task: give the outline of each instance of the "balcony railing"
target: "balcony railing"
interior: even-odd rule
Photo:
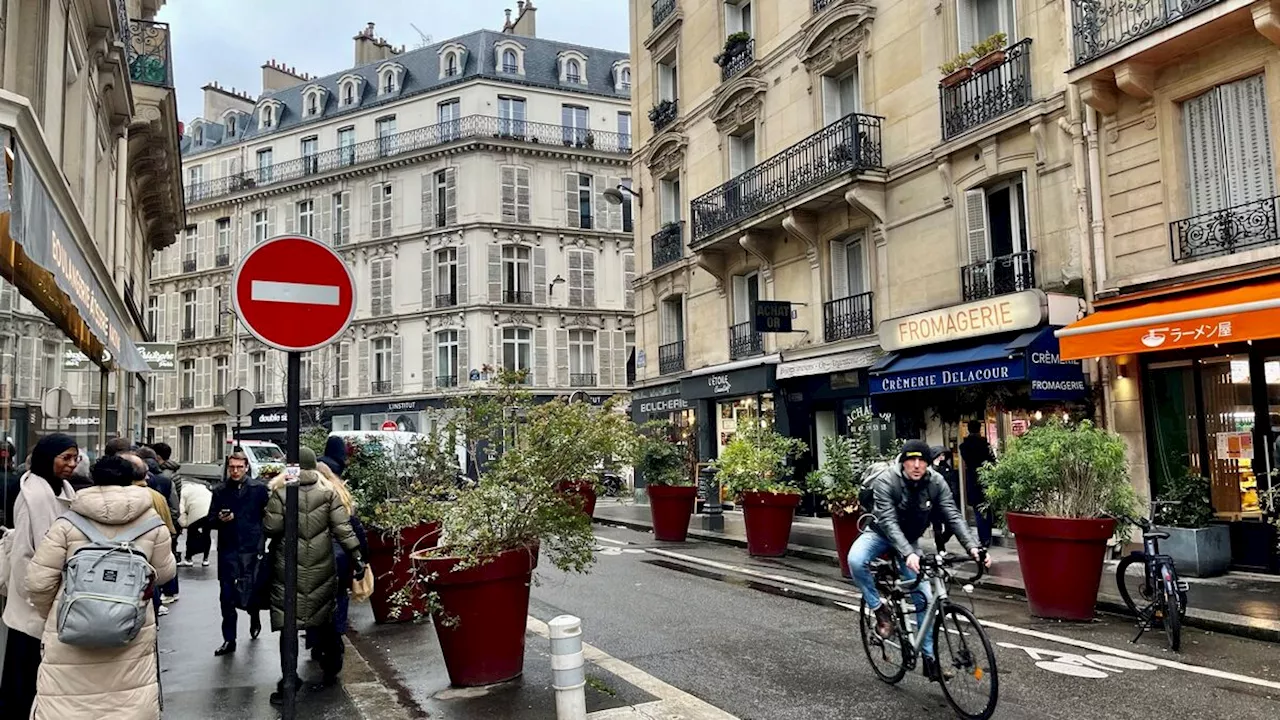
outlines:
[[[334,383],[331,388],[331,397],[337,398],[341,396],[341,383]]]
[[[973,301],[1032,289],[1036,287],[1035,274],[1035,251],[1024,251],[972,264],[961,268],[963,297],[964,301]]]
[[[307,386],[299,387],[299,399],[302,401],[308,401],[312,399],[312,392],[311,388]]]
[[[812,9],[814,14],[820,13],[837,0],[812,0]]]
[[[444,228],[447,224],[447,214],[444,212],[436,212],[435,215],[435,227],[440,228]]]
[[[265,402],[266,395],[265,391],[261,390],[257,390],[253,392],[256,404],[260,404]]]
[[[729,327],[729,351],[731,361],[763,354],[763,337],[761,333],[755,331],[751,322],[744,322]]]
[[[691,202],[694,244],[730,226],[787,200],[824,182],[846,173],[881,167],[881,117],[851,113]]]
[[[150,413],[156,411],[156,401],[153,399],[147,399],[147,409]]]
[[[437,375],[435,379],[435,387],[440,389],[453,388],[458,386],[458,375]]]
[[[182,273],[191,273],[196,271],[197,267],[197,260],[193,259],[184,259],[182,262]]]
[[[655,0],[652,6],[652,24],[655,29],[661,25],[674,11],[676,7],[676,0]]]
[[[529,305],[533,305],[533,294],[529,291],[517,291],[507,290],[503,292],[503,302],[506,304]]]
[[[650,111],[649,116],[655,133],[659,132],[664,128],[669,125],[678,117],[678,102],[675,100],[663,100],[653,107]]]
[[[482,115],[472,115],[306,156],[186,186],[187,202],[199,202],[267,185],[288,182],[310,175],[384,160],[389,157],[423,150],[461,140],[499,139],[538,145],[564,145],[565,126],[508,119]],[[630,136],[601,130],[593,130],[583,136],[582,148],[611,154],[626,155],[630,153]]]
[[[652,249],[652,265],[655,269],[680,260],[683,254],[683,237],[684,221],[665,224],[660,230],[651,237]]]
[[[194,396],[186,396],[180,398],[180,409],[186,410],[194,408]]]
[[[571,373],[569,377],[570,387],[593,387],[596,385],[597,377],[596,373]]]
[[[739,74],[754,61],[754,39],[750,39],[737,46],[731,51],[727,51],[720,57],[721,75],[722,82],[726,82]]]
[[[215,258],[215,267],[227,267],[230,263],[230,253],[218,253]]]
[[[371,381],[371,393],[375,395],[382,395],[391,393],[392,389],[392,385],[391,381]]]
[[[136,83],[169,88],[173,88],[173,74],[169,27],[167,23],[161,23],[142,20],[129,20],[127,44],[130,79]]]
[[[1072,0],[1072,8],[1075,63],[1080,65],[1150,33],[1158,30],[1220,1],[1218,0]]]
[[[192,327],[183,327],[181,333],[181,337],[183,341],[195,339],[196,335],[196,329]]]
[[[1232,254],[1258,246],[1280,243],[1280,196],[1255,201],[1174,221],[1169,225],[1173,262],[1180,262]]]
[[[437,308],[451,307],[457,304],[456,293],[449,292],[451,293],[436,294],[434,301],[434,307]]]
[[[684,340],[663,345],[658,347],[659,361],[659,372],[662,374],[669,374],[683,371],[685,367],[684,346]]]
[[[1031,39],[1027,38],[1004,50],[1004,61],[951,87],[939,87],[943,139],[948,140],[985,124],[1001,116],[1030,104],[1032,99],[1030,53]]]
[[[873,309],[873,292],[865,292],[824,303],[824,337],[826,342],[831,342],[870,335],[876,332]]]

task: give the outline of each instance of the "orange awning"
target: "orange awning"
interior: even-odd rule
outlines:
[[[1265,283],[1225,287],[1110,309],[1103,309],[1057,332],[1062,360],[1073,360],[1145,352],[1171,350],[1233,342],[1280,337],[1280,280]]]

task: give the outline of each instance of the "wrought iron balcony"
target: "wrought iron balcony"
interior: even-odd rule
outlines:
[[[684,340],[678,341],[659,346],[658,350],[659,360],[659,372],[664,375],[684,371],[685,365]]]
[[[521,291],[505,290],[503,293],[503,302],[506,304],[533,305],[533,294],[529,291]]]
[[[812,0],[812,9],[814,14],[820,13],[837,0]]]
[[[168,23],[161,23],[142,20],[128,20],[127,54],[131,80],[136,83],[169,88],[173,87],[173,74],[169,27]]]
[[[1004,50],[1005,60],[981,73],[976,72],[969,78],[953,86],[939,88],[942,121],[942,138],[948,140],[983,125],[999,117],[1030,104],[1032,99],[1030,50],[1032,40],[1027,38]]]
[[[865,292],[824,303],[824,338],[826,342],[833,342],[872,334],[876,332],[873,309],[873,292]]]
[[[146,404],[148,412],[152,412],[156,411],[156,401],[153,399],[148,399]]]
[[[197,270],[197,259],[184,259],[182,263],[182,273],[191,273]]]
[[[763,335],[753,329],[753,322],[744,322],[729,327],[729,351],[731,361],[763,354]]]
[[[1146,35],[1176,22],[1220,1],[1218,0],[1071,0],[1075,63],[1080,65]]]
[[[194,396],[185,396],[180,398],[180,409],[185,410],[194,408]]]
[[[375,395],[381,395],[390,394],[392,390],[392,385],[391,381],[371,381],[371,393]]]
[[[299,388],[299,399],[302,401],[308,401],[312,399],[312,392],[310,386],[303,386]]]
[[[739,74],[754,61],[754,38],[746,41],[727,51],[718,57],[718,61],[721,67],[721,77],[723,83]]]
[[[289,182],[317,173],[383,161],[387,158],[420,151],[462,140],[500,140],[540,145],[563,145],[565,126],[508,119],[482,115],[473,115],[305,156],[186,186],[188,202],[200,202],[268,185]],[[601,130],[591,130],[591,144],[584,142],[581,147],[587,150],[625,156],[630,154],[630,136]]]
[[[227,267],[230,263],[230,253],[218,253],[215,258],[215,267]]]
[[[455,293],[449,292],[450,293],[436,294],[433,307],[438,308],[451,307],[457,305],[457,298]]]
[[[652,265],[654,269],[680,260],[683,254],[683,239],[684,221],[666,223],[657,233],[651,237],[652,249]]]
[[[1035,271],[1035,251],[1024,251],[972,264],[961,268],[963,301],[973,301],[1036,288]]]
[[[181,337],[183,341],[195,339],[196,335],[196,329],[193,327],[183,327],[181,333]]]
[[[674,13],[676,6],[676,0],[655,0],[652,6],[652,24],[655,29],[661,25],[664,21]]]
[[[331,388],[331,397],[336,398],[341,397],[341,383],[334,383]]]
[[[1220,210],[1201,214],[1170,223],[1170,237],[1173,262],[1182,262],[1232,254],[1259,246],[1280,243],[1280,196],[1245,203]]]
[[[592,387],[596,386],[597,376],[595,373],[571,373],[569,377],[570,387]]]
[[[447,224],[447,213],[442,211],[435,213],[435,227],[440,228],[444,228]]]
[[[692,247],[716,233],[790,199],[822,183],[847,173],[882,167],[880,130],[882,117],[851,113],[691,202],[693,230]]]
[[[440,389],[453,388],[458,387],[458,376],[456,375],[437,375],[435,379],[435,387]]]
[[[653,107],[649,112],[649,116],[655,133],[659,132],[664,128],[669,125],[678,117],[678,102],[675,100],[663,100]]]
[[[252,392],[253,393],[256,404],[260,404],[265,402],[266,395],[265,391],[261,390],[257,390]]]

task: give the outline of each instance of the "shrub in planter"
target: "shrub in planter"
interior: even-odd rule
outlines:
[[[697,488],[686,464],[686,448],[678,442],[678,432],[670,423],[654,420],[641,428],[634,446],[632,462],[635,471],[644,478],[649,501],[655,539],[679,543],[686,540],[691,516],[695,508]]]
[[[971,49],[971,55],[974,59],[972,65],[974,73],[984,73],[1003,63],[1006,59],[1005,46],[1007,42],[1007,37],[1005,33],[997,32],[975,45]]]
[[[714,57],[713,60],[719,66],[724,67],[738,55],[751,39],[750,33],[744,31],[740,31],[731,34],[727,37],[722,52]]]
[[[1170,538],[1160,541],[1160,551],[1171,556],[1179,573],[1199,577],[1216,576],[1226,571],[1231,561],[1230,527],[1226,524],[1210,525],[1213,516],[1209,480],[1190,470],[1164,483],[1157,498],[1163,504],[1156,504],[1153,522],[1158,530],[1169,534]]]
[[[967,52],[961,52],[947,62],[939,66],[939,70],[943,77],[940,81],[940,85],[950,88],[970,78],[974,70],[968,65],[973,56]]]
[[[1129,480],[1125,443],[1119,436],[1085,421],[1072,425],[1055,419],[1033,428],[1024,435],[1012,439],[996,464],[986,464],[978,471],[989,506],[1004,513],[1008,528],[1015,536],[1019,561],[1032,614],[1041,617],[1075,620],[1092,620],[1108,538],[1127,533],[1126,519],[1137,512],[1137,499]]]
[[[754,556],[777,557],[785,555],[795,509],[800,502],[802,490],[791,479],[792,469],[788,463],[793,457],[806,451],[807,446],[800,440],[783,436],[774,430],[770,421],[756,417],[747,417],[739,420],[737,433],[713,463],[720,483],[742,502],[749,553]]]

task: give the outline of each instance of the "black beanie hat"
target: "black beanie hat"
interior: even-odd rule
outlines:
[[[915,457],[923,460],[927,463],[931,462],[933,458],[933,453],[929,445],[923,440],[914,439],[906,442],[902,447],[901,456],[902,461]]]

